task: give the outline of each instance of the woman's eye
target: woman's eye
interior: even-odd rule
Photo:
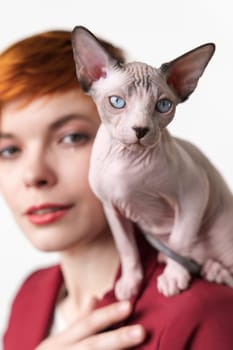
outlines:
[[[172,106],[172,102],[168,99],[165,98],[160,100],[156,103],[155,109],[159,112],[162,113],[166,113],[170,110]]]
[[[67,135],[62,138],[61,142],[68,144],[77,144],[87,140],[88,139],[88,135],[79,133],[72,133]]]
[[[0,149],[0,157],[3,158],[12,158],[19,152],[19,148],[15,146],[10,146],[6,147],[2,149]]]
[[[126,103],[124,99],[118,96],[112,95],[114,96],[110,96],[109,99],[110,103],[114,108],[121,109],[125,107]]]

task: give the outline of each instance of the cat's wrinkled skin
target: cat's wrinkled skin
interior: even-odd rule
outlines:
[[[143,273],[135,241],[133,223],[137,224],[145,232],[152,243],[157,238],[161,239],[177,252],[190,257],[203,264],[202,275],[208,280],[233,286],[233,196],[219,173],[203,154],[194,146],[188,142],[171,136],[166,128],[173,118],[177,104],[184,101],[194,90],[215,49],[213,44],[206,44],[156,69],[144,63],[136,62],[120,65],[102,48],[96,38],[84,27],[75,27],[72,39],[78,78],[87,93],[92,96],[97,106],[102,121],[94,144],[90,168],[90,183],[95,193],[101,200],[119,251],[122,267],[122,275],[116,286],[116,295],[119,300],[129,298],[136,292],[143,277]],[[158,289],[166,296],[174,295],[187,288],[190,280],[188,271],[171,259],[161,256],[166,263],[164,271],[158,279]]]

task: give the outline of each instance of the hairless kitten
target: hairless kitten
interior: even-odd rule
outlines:
[[[95,102],[102,122],[97,133],[91,158],[89,178],[92,189],[101,200],[118,249],[122,268],[122,274],[116,285],[115,291],[117,299],[127,299],[136,293],[143,278],[143,273],[136,243],[134,228],[136,223],[150,242],[156,246],[159,241],[169,247],[177,253],[192,259],[202,266],[201,274],[206,280],[226,284],[233,287],[233,196],[220,174],[205,156],[193,144],[170,135],[166,127],[174,117],[177,104],[185,101],[195,88],[215,50],[214,44],[209,43],[196,48],[157,69],[142,62],[120,63],[108,54],[93,34],[81,25],[73,30],[72,41],[78,79],[85,92],[91,96]],[[158,278],[157,285],[160,292],[167,296],[172,296],[187,288],[191,278],[190,272],[170,257],[160,253],[159,258],[166,263],[165,269]]]

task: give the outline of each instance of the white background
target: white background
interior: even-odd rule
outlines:
[[[173,134],[190,140],[200,147],[209,157],[224,175],[229,185],[233,190],[233,161],[232,157],[233,141],[232,83],[233,79],[233,38],[231,0],[159,0],[123,0],[112,1],[108,0],[68,0],[64,1],[54,0],[34,1],[28,0],[12,1],[2,1],[0,12],[0,50],[14,41],[43,30],[56,29],[71,29],[76,25],[82,25],[86,26],[97,35],[109,40],[122,47],[127,51],[129,59],[141,60],[158,67],[161,63],[171,60],[197,46],[210,41],[216,43],[217,50],[204,75],[201,79],[197,89],[188,101],[178,107],[176,117],[170,129]],[[0,228],[0,335],[6,322],[12,298],[19,285],[27,274],[39,266],[43,266],[51,263],[56,260],[56,255],[43,254],[33,249],[18,230],[1,198],[0,199]]]

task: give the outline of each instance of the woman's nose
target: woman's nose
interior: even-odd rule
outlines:
[[[54,170],[51,164],[42,157],[39,157],[34,159],[27,164],[24,169],[24,182],[26,187],[35,187],[39,188],[44,187],[49,187],[54,185],[57,181],[56,175]]]

